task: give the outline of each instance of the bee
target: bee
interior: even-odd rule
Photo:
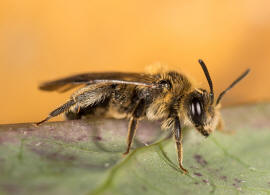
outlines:
[[[111,72],[91,73],[81,74],[43,83],[40,87],[40,90],[65,92],[78,86],[83,86],[73,93],[68,101],[54,110],[43,120],[37,123],[38,125],[52,118],[64,113],[68,120],[80,119],[88,115],[92,115],[98,117],[105,117],[119,119],[129,119],[127,142],[127,148],[124,154],[128,154],[135,134],[137,125],[140,120],[145,119],[153,121],[161,121],[161,128],[167,130],[171,130],[175,140],[179,166],[183,173],[189,173],[183,166],[182,130],[184,126],[191,125],[195,127],[203,136],[208,137],[217,127],[221,120],[220,110],[220,101],[227,91],[228,91],[248,74],[250,70],[248,69],[242,74],[227,88],[222,92],[215,101],[212,81],[205,63],[201,60],[198,60],[208,82],[210,91],[200,88],[196,88],[188,78],[183,74],[173,71],[169,71],[152,74],[138,73]]]

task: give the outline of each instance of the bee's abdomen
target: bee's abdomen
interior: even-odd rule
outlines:
[[[137,91],[135,86],[119,85],[114,85],[111,94],[101,101],[79,109],[70,110],[64,114],[68,120],[80,119],[84,117],[92,117],[90,116],[99,117],[115,118],[119,119],[122,118],[126,118],[130,116],[134,110],[134,109],[140,98]]]
[[[65,113],[65,116],[67,120],[75,120],[80,119],[84,117],[89,117],[93,116],[97,117],[101,117],[105,116],[105,115],[109,108],[110,97],[109,97],[98,103],[93,105],[89,105],[89,106],[82,108],[77,109],[79,110],[70,110]]]

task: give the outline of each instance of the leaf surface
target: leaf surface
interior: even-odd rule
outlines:
[[[165,136],[166,132],[161,132],[158,124],[147,122],[141,122],[138,128],[136,139],[133,145],[133,149],[127,157],[122,155],[126,147],[127,121],[120,120],[74,121],[47,123],[38,127],[31,124],[0,125],[0,194],[101,194],[169,194],[270,194],[270,104],[259,104],[225,109],[221,112],[225,118],[226,130],[234,131],[232,133],[215,132],[207,140],[193,129],[186,129],[184,140],[184,165],[189,171],[189,175],[183,175],[178,167],[175,148],[173,139],[159,141]]]

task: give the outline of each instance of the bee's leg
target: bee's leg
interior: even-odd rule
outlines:
[[[144,100],[140,100],[138,104],[137,105],[134,110],[131,118],[130,119],[128,129],[127,146],[126,152],[122,154],[124,154],[124,155],[128,154],[132,143],[133,138],[136,132],[137,125],[138,119],[143,113],[145,104],[144,105]]]
[[[129,122],[128,131],[127,144],[127,148],[125,153],[122,154],[124,155],[128,154],[131,146],[132,141],[136,131],[137,125],[137,119],[134,119],[134,117],[131,117]]]
[[[90,106],[98,103],[105,99],[106,97],[110,95],[112,87],[110,86],[104,86],[100,84],[95,84],[97,85],[89,85],[80,89],[75,93],[71,96],[71,100],[70,100],[61,106],[50,113],[47,118],[40,122],[36,123],[38,125],[50,119],[51,118],[69,110],[70,108],[76,104],[77,104],[75,108],[78,108],[78,110],[73,112],[75,112],[75,113],[80,111],[80,107],[85,108],[88,106]]]
[[[176,143],[178,158],[179,166],[184,173],[188,173],[188,171],[184,168],[182,163],[183,157],[182,139],[182,134],[180,121],[178,115],[176,118],[175,116],[174,127],[174,135]]]
[[[41,121],[37,123],[35,124],[37,125],[41,125],[39,124],[43,123],[48,120],[56,116],[57,116],[62,113],[69,109],[69,108],[75,104],[76,103],[72,100],[70,100],[64,104],[51,112],[48,116],[48,117]]]

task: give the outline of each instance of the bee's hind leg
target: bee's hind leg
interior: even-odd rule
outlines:
[[[38,125],[39,125],[43,123],[56,116],[57,116],[66,111],[72,106],[76,103],[72,100],[69,100],[69,101],[59,107],[54,110],[43,120],[35,124]]]
[[[128,131],[127,144],[127,148],[125,153],[123,153],[124,155],[128,154],[132,143],[132,141],[136,132],[137,125],[139,117],[143,114],[145,106],[144,100],[140,100],[138,104],[136,106],[133,112],[129,122]]]

